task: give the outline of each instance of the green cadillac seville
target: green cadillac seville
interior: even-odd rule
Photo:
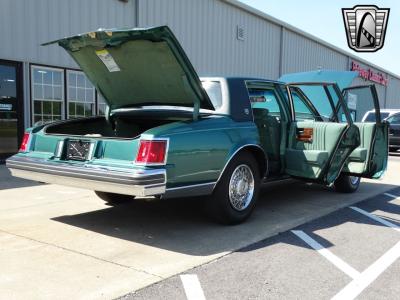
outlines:
[[[54,183],[94,190],[99,197],[109,202],[115,202],[143,196],[153,196],[165,198],[207,195],[206,205],[209,212],[218,221],[231,224],[245,221],[255,206],[261,183],[291,177],[325,185],[334,185],[339,192],[353,192],[357,190],[361,177],[380,178],[386,169],[388,151],[387,124],[380,120],[379,103],[374,86],[349,87],[357,73],[351,72],[321,71],[285,75],[279,81],[242,77],[215,77],[199,78],[180,45],[168,27],[126,30],[101,30],[55,41],[71,55],[109,104],[105,116],[83,118],[45,124],[27,129],[19,153],[8,159],[6,163],[14,176],[43,182]],[[362,123],[361,119],[365,112],[372,109],[376,112],[376,123]]]

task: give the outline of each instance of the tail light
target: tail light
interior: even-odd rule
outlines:
[[[135,162],[141,164],[165,164],[167,147],[167,140],[141,140],[140,143],[139,148]]]
[[[30,133],[24,133],[23,137],[19,150],[19,152],[27,152],[28,150],[29,143],[30,137]]]

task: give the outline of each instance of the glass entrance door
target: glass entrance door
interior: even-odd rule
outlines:
[[[3,159],[17,152],[20,138],[23,130],[22,105],[19,89],[20,82],[19,79],[19,67],[18,63],[0,61],[0,159]]]

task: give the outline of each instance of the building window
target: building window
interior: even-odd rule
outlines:
[[[105,111],[106,111],[107,104],[103,96],[98,92],[97,94],[98,104],[98,109],[97,114],[100,115],[105,115]]]
[[[64,103],[64,73],[62,69],[49,68],[47,67],[32,66],[31,69],[32,78],[33,82],[32,87],[33,115],[33,123],[44,123],[63,119]]]
[[[83,72],[67,70],[67,85],[68,87],[67,92],[68,114],[68,118],[74,118],[91,116],[95,114],[95,88],[88,79]]]

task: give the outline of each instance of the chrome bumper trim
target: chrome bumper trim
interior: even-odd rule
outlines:
[[[147,196],[164,194],[166,187],[166,169],[127,169],[111,167],[94,166],[89,164],[81,165],[73,165],[65,163],[60,163],[52,162],[42,159],[13,156],[6,160],[6,165],[10,170],[13,176],[42,182],[65,185],[99,191],[132,195],[137,196]]]

